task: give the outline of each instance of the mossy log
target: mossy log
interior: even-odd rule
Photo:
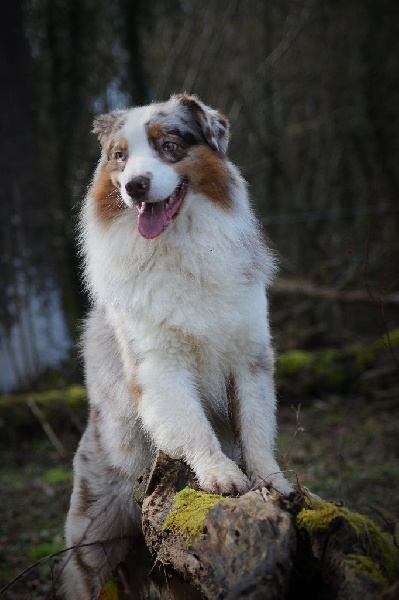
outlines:
[[[183,595],[181,591],[173,593],[174,585],[169,586],[172,598],[200,598],[208,600],[268,599],[277,600],[305,597],[321,600],[351,600],[356,597],[365,600],[378,600],[389,597],[389,589],[399,577],[399,552],[391,540],[371,519],[315,497],[303,489],[284,498],[268,489],[252,491],[240,497],[228,498],[201,492],[190,469],[183,462],[170,459],[160,452],[148,477],[145,491],[137,490],[143,510],[143,529],[146,543],[156,563],[162,567],[162,571],[176,581],[176,577],[186,582]]]

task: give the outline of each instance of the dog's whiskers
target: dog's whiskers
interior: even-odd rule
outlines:
[[[122,200],[121,194],[120,193],[118,189],[114,189],[106,195],[107,198],[112,196],[115,195],[116,195],[116,197]]]

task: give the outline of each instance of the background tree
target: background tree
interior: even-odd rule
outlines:
[[[16,2],[1,8],[0,28],[1,32],[0,71],[2,83],[0,94],[0,169],[2,181],[0,193],[1,252],[0,257],[0,316],[2,379],[5,385],[22,385],[45,366],[60,358],[69,342],[60,310],[55,282],[55,267],[52,256],[49,232],[52,223],[47,211],[40,174],[36,122],[33,106],[32,80],[30,76],[31,60],[23,30],[21,4]],[[56,321],[63,336],[61,343],[53,335],[52,326]],[[47,323],[39,315],[50,312]],[[45,345],[51,346],[50,351],[46,351]]]
[[[284,275],[310,279],[313,283],[343,290],[366,287],[378,292],[377,300],[397,288],[398,214],[398,92],[395,78],[399,67],[398,5],[392,0],[343,3],[330,0],[269,0],[218,0],[120,0],[112,3],[101,0],[26,0],[21,4],[3,7],[2,67],[7,83],[2,89],[2,116],[5,130],[2,145],[9,139],[13,149],[23,130],[30,131],[30,141],[17,150],[37,183],[22,186],[40,199],[40,211],[34,201],[17,205],[14,181],[22,181],[20,161],[15,162],[15,175],[5,165],[1,189],[4,233],[2,245],[3,315],[1,357],[11,340],[10,325],[20,311],[26,289],[16,286],[15,280],[21,277],[16,221],[25,223],[24,237],[32,241],[30,280],[40,287],[42,279],[50,280],[61,300],[62,316],[56,322],[66,322],[56,334],[57,339],[75,338],[79,319],[87,307],[78,277],[74,229],[78,208],[98,156],[97,141],[89,134],[93,115],[112,109],[165,98],[177,91],[193,92],[228,114],[232,129],[230,154],[248,180],[254,204],[278,250]],[[342,336],[368,333],[370,309],[332,308],[329,303],[295,302],[295,315],[303,321],[303,331],[296,343],[301,344],[310,330],[319,329],[319,341],[336,343]],[[283,325],[292,301],[279,299],[274,312],[282,340],[288,337]],[[384,315],[386,326],[395,326],[396,314],[389,309]],[[382,319],[374,312],[374,333],[380,333]],[[1,158],[9,165],[10,151],[5,148]],[[55,266],[49,279],[47,274],[52,262]],[[39,214],[42,234],[37,235]],[[44,228],[42,214],[49,220]]]

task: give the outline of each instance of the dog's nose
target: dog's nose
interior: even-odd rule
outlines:
[[[137,176],[126,183],[125,186],[126,192],[133,198],[140,198],[147,194],[149,190],[150,186],[150,178],[146,176]]]

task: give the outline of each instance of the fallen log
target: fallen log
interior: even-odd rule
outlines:
[[[143,528],[146,542],[156,560],[165,565],[170,565],[190,584],[200,591],[203,598],[214,600],[221,598],[237,599],[242,598],[252,599],[261,598],[265,599],[284,598],[287,592],[296,544],[296,539],[292,516],[277,505],[269,491],[255,491],[236,498],[224,498],[199,491],[191,472],[181,461],[172,461],[160,453],[148,482],[147,494],[143,503]],[[181,504],[176,506],[176,496],[180,493]],[[206,511],[201,510],[203,504],[208,500]],[[183,518],[179,518],[179,509],[184,511]],[[189,483],[193,488],[187,489]]]
[[[192,471],[181,461],[173,460],[160,452],[146,481],[145,492],[137,490],[142,504],[144,537],[155,562],[167,577],[179,578],[187,584],[183,598],[201,598],[207,600],[274,600],[291,599],[305,596],[319,600],[351,600],[358,597],[364,600],[378,600],[389,597],[389,589],[399,577],[399,553],[392,540],[369,518],[314,496],[299,485],[299,491],[286,498],[267,488],[250,492],[240,497],[229,498],[200,492]],[[173,585],[168,589],[172,598],[183,597],[173,594]]]

